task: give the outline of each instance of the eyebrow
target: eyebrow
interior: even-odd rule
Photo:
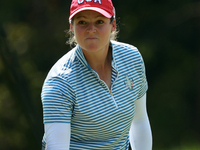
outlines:
[[[75,17],[77,18],[86,18],[86,16],[80,15],[78,16]]]

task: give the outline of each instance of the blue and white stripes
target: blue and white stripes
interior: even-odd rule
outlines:
[[[129,139],[128,135],[131,123],[134,116],[134,102],[145,94],[147,90],[147,85],[144,64],[141,56],[136,47],[126,44],[112,41],[112,55],[113,59],[112,64],[112,81],[111,92],[108,88],[104,81],[101,80],[96,72],[91,69],[78,45],[72,50],[61,58],[53,67],[49,73],[44,83],[42,93],[42,98],[44,119],[44,123],[71,123],[71,129],[70,150],[82,150],[86,149],[97,150],[128,150],[129,143]]]

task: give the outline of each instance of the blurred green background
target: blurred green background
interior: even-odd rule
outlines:
[[[200,1],[190,0],[175,1],[173,0],[164,1],[150,0],[137,1],[133,0],[113,0],[117,12],[118,26],[120,30],[118,41],[129,43],[137,47],[143,56],[145,62],[148,81],[149,86],[147,107],[153,134],[153,150],[200,150]],[[68,17],[71,0],[1,0],[0,3],[0,150],[33,150],[40,149],[43,132],[42,107],[40,98],[40,94],[43,82],[48,72],[54,63],[63,55],[72,48],[65,44],[67,38],[64,31],[69,28]]]

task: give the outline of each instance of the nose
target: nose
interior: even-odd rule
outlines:
[[[96,32],[96,28],[94,24],[92,23],[91,22],[88,26],[88,27],[87,31],[92,33],[95,32]]]

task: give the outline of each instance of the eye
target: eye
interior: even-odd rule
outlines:
[[[99,24],[103,24],[105,22],[103,20],[99,20],[95,23]]]
[[[79,21],[78,24],[83,25],[87,24],[86,23],[85,21]]]

